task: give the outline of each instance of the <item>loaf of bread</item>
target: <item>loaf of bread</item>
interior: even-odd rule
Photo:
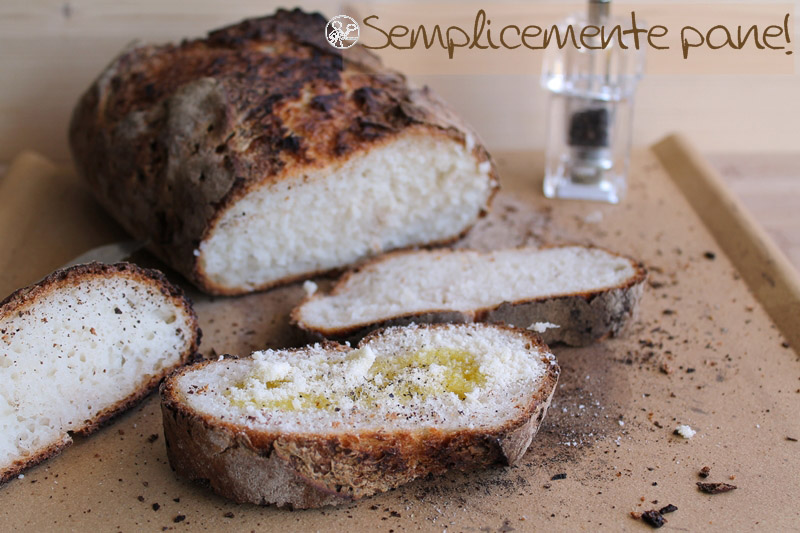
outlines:
[[[171,285],[159,272],[142,269],[130,264],[105,265],[94,263],[57,271],[38,283],[16,292],[0,303],[0,484],[26,469],[58,453],[72,442],[71,434],[88,435],[112,417],[130,407],[152,390],[165,375],[191,358],[198,347],[200,334],[194,312],[180,290]]]
[[[488,324],[460,325],[443,324],[389,328],[366,337],[357,348],[333,343],[319,344],[300,349],[258,352],[243,359],[227,358],[186,367],[170,376],[162,386],[162,409],[169,462],[180,476],[210,484],[213,491],[237,501],[303,508],[342,503],[388,490],[428,474],[439,474],[451,468],[470,469],[496,463],[513,464],[523,456],[543,419],[560,373],[554,357],[536,335],[528,331]]]
[[[102,203],[132,235],[146,242],[155,253],[205,291],[218,294],[246,293],[338,268],[391,249],[450,241],[465,233],[487,209],[497,186],[494,165],[474,134],[428,89],[411,89],[403,76],[386,68],[360,44],[341,52],[325,40],[325,19],[318,14],[279,10],[276,14],[210,32],[207,38],[160,46],[145,46],[127,50],[112,62],[77,103],[70,127],[70,142],[76,165]]]
[[[607,336],[619,334],[636,314],[646,275],[641,265],[630,259],[602,249],[579,246],[565,246],[540,249],[527,247],[481,253],[469,250],[443,250],[398,252],[378,258],[344,275],[329,294],[316,293],[309,296],[292,313],[292,320],[302,328],[325,338],[340,339],[355,339],[378,327],[410,323],[455,322],[489,322],[506,323],[518,327],[539,329],[546,343],[561,342],[573,345],[585,345]]]

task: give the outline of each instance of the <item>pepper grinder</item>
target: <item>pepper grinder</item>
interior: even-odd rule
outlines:
[[[587,13],[574,14],[559,24],[562,35],[567,26],[572,26],[576,36],[587,26],[605,27],[608,44],[604,49],[601,35],[587,37],[584,42],[592,48],[580,47],[548,48],[543,65],[542,86],[549,91],[549,109],[547,121],[546,162],[544,192],[547,197],[591,200],[618,203],[624,196],[626,190],[632,132],[633,100],[636,85],[641,77],[644,63],[644,47],[637,51],[628,35],[623,37],[624,49],[618,45],[617,37],[607,38],[612,28],[618,24],[624,29],[624,21],[610,15],[610,0],[589,0]]]

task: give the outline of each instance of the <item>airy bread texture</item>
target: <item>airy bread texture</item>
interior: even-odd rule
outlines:
[[[391,249],[448,242],[465,233],[487,210],[497,186],[495,167],[475,134],[428,89],[411,88],[403,76],[382,66],[378,59],[359,44],[343,52],[333,47],[325,39],[326,18],[318,14],[279,10],[272,16],[249,20],[210,32],[206,38],[158,46],[151,45],[128,49],[115,59],[82,97],[74,111],[70,127],[70,143],[77,167],[100,202],[125,228],[204,291],[217,294],[238,294],[267,288],[338,268]]]
[[[188,301],[159,272],[141,269],[130,264],[104,265],[93,263],[58,271],[37,284],[16,292],[0,304],[0,469],[0,482],[6,482],[23,470],[55,454],[72,442],[71,434],[86,435],[148,393],[167,374],[195,354],[200,334],[194,313]]]
[[[329,294],[313,294],[292,312],[292,318],[301,328],[328,338],[357,338],[375,327],[412,322],[502,322],[526,329],[537,322],[549,322],[557,327],[542,332],[546,342],[563,342],[575,345],[587,344],[605,336],[619,333],[635,314],[646,276],[642,267],[630,259],[602,249],[579,246],[564,246],[543,249],[517,248],[482,253],[469,250],[443,250],[398,252],[376,259],[344,275]]]
[[[485,206],[492,187],[488,177],[491,167],[488,162],[478,163],[463,145],[445,136],[432,136],[424,131],[414,131],[400,136],[393,142],[329,167],[268,184],[243,197],[224,212],[199,247],[197,258],[200,270],[216,285],[255,291],[266,281],[296,277],[299,271],[310,273],[330,270],[391,249],[407,247],[418,242],[422,235],[428,243],[452,240],[476,220]]]
[[[442,324],[391,328],[370,334],[356,348],[334,343],[317,344],[298,350],[269,350],[241,359],[225,359],[193,365],[170,376],[162,387],[162,410],[170,463],[182,477],[207,481],[217,493],[237,501],[302,508],[341,503],[390,489],[424,475],[441,473],[450,468],[468,469],[498,462],[512,464],[524,454],[543,419],[556,385],[559,370],[555,358],[535,334],[503,326]]]

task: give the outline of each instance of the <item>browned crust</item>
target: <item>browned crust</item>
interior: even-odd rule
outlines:
[[[433,309],[422,312],[394,316],[378,322],[354,324],[345,328],[322,328],[309,325],[302,320],[301,311],[304,305],[310,301],[343,292],[350,277],[370,266],[397,256],[428,252],[415,250],[396,251],[365,262],[341,276],[329,293],[309,295],[289,314],[292,323],[315,336],[332,339],[356,341],[374,329],[398,325],[438,323],[467,323],[478,322],[503,323],[522,328],[526,328],[538,321],[547,321],[561,326],[544,331],[541,335],[548,344],[559,342],[576,346],[586,345],[607,337],[620,335],[636,316],[639,302],[643,294],[647,273],[643,265],[628,257],[603,248],[589,246],[629,260],[636,272],[621,284],[600,290],[571,293],[557,296],[505,302],[489,307],[466,310]],[[435,253],[458,253],[466,250],[439,250]]]
[[[343,52],[328,45],[324,37],[326,19],[317,13],[279,10],[272,16],[249,20],[210,32],[206,38],[159,46],[145,46],[126,50],[115,59],[81,98],[74,111],[70,127],[70,144],[76,165],[98,199],[132,235],[149,243],[150,249],[203,290],[214,294],[240,294],[250,290],[214,284],[199,267],[195,250],[209,236],[224,212],[250,191],[278,180],[301,178],[306,172],[354,157],[411,131],[446,136],[465,146],[468,134],[476,139],[473,154],[478,162],[490,161],[493,192],[498,188],[496,168],[476,135],[427,88],[411,89],[403,76],[382,66],[378,58],[359,45]],[[260,290],[315,273],[309,272],[261,284]]]
[[[541,351],[547,370],[522,413],[515,418],[491,430],[472,430],[444,431],[432,429],[363,432],[321,435],[317,434],[286,434],[258,431],[197,412],[181,402],[176,382],[184,373],[213,362],[205,362],[178,370],[165,380],[161,388],[164,430],[170,464],[180,476],[208,484],[217,493],[235,501],[305,508],[347,502],[388,490],[428,474],[440,474],[449,469],[467,470],[496,463],[514,464],[523,456],[543,419],[557,385],[559,366],[547,357],[549,350],[539,337],[531,332],[506,326],[486,324],[485,328],[501,328],[522,335]],[[384,332],[378,331],[370,334],[362,343]],[[446,325],[419,326],[425,328],[442,328]],[[334,343],[336,349],[350,349]]]
[[[152,391],[162,379],[176,368],[189,362],[196,355],[202,335],[191,303],[181,289],[171,284],[160,271],[142,268],[130,263],[106,264],[95,263],[77,265],[66,269],[57,270],[35,284],[16,291],[0,302],[0,321],[15,314],[29,312],[28,308],[40,298],[62,287],[78,285],[86,280],[102,277],[125,277],[138,282],[154,286],[178,307],[182,308],[190,320],[191,335],[188,346],[181,355],[179,363],[164,369],[128,396],[99,412],[96,416],[69,433],[85,436],[94,432],[115,417],[133,406]],[[26,469],[56,455],[73,442],[69,434],[65,434],[59,442],[47,446],[28,458],[13,463],[4,470],[0,471],[0,484],[10,480]]]
[[[0,473],[0,485],[18,476],[27,469],[40,463],[61,453],[61,451],[68,447],[72,444],[72,440],[68,435],[64,435],[60,441],[51,444],[46,447],[41,449],[36,453],[22,460],[14,461],[10,466]]]

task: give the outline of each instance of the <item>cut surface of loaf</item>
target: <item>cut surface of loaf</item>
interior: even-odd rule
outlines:
[[[199,330],[190,302],[158,272],[139,268],[131,264],[104,265],[94,263],[57,271],[38,283],[14,293],[0,304],[0,473],[0,482],[7,481],[25,469],[55,454],[72,442],[71,434],[88,434],[152,390],[165,375],[194,356],[199,340]]]
[[[102,204],[133,235],[149,242],[153,251],[205,291],[222,294],[246,293],[340,267],[391,249],[450,241],[465,233],[487,209],[498,184],[493,163],[473,132],[427,88],[413,89],[400,74],[383,67],[378,59],[359,44],[343,52],[325,41],[326,19],[319,14],[280,10],[271,16],[249,20],[210,32],[207,37],[175,44],[142,46],[122,52],[79,100],[70,125],[70,142],[76,165]]]
[[[503,322],[526,329],[537,321],[559,326],[542,332],[546,342],[559,341],[577,345],[585,344],[621,330],[634,315],[642,292],[645,273],[641,266],[628,258],[597,248],[578,246],[563,246],[550,248],[514,248],[483,253],[469,250],[442,250],[397,252],[372,261],[344,275],[328,294],[313,294],[292,312],[292,320],[302,328],[328,338],[356,337],[379,326],[410,321],[421,322]]]
[[[169,377],[162,387],[162,410],[170,464],[185,478],[208,481],[215,492],[238,501],[302,508],[339,503],[391,489],[416,478],[452,468],[468,469],[497,462],[513,464],[527,449],[548,407],[559,373],[555,357],[534,333],[502,326],[482,324],[463,325],[442,324],[388,328],[366,337],[356,348],[334,343],[317,344],[298,350],[270,350],[240,359],[228,358],[187,367]]]
[[[445,136],[433,136],[425,130],[415,130],[398,137],[392,142],[323,169],[306,172],[262,187],[241,198],[222,215],[198,250],[198,266],[215,285],[253,290],[260,288],[266,281],[297,277],[299,273],[313,273],[341,267],[388,249],[402,248],[420,242],[439,242],[451,240],[474,222],[485,207],[490,190],[489,163],[478,163],[464,146]]]

